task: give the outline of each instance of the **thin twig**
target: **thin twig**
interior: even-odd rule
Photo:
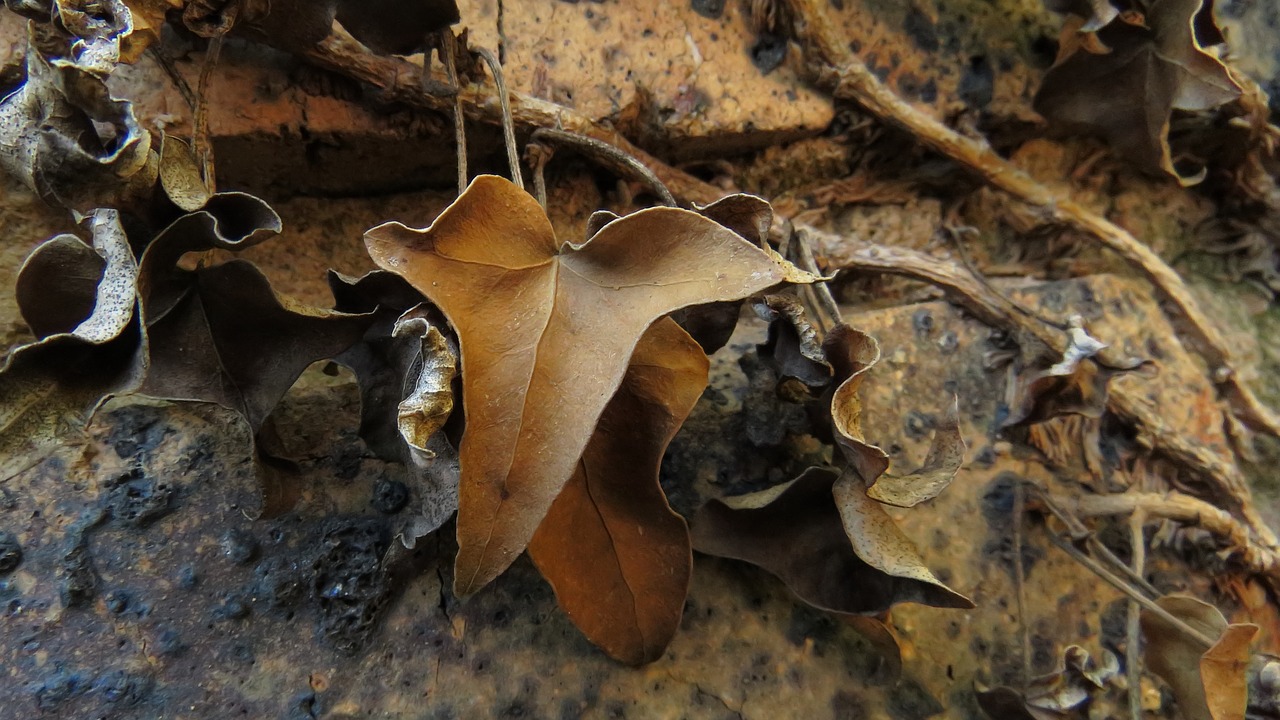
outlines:
[[[511,109],[510,97],[506,84],[501,64],[492,51],[482,47],[478,47],[474,50],[482,57],[488,66],[494,78],[502,110],[502,124],[504,139],[508,157],[512,182],[523,190],[524,186],[514,130],[514,122]]]
[[[146,52],[161,68],[182,97],[194,117],[198,102],[196,95],[186,80],[178,71],[171,60],[161,51],[157,45],[152,45],[147,48]]]
[[[1121,578],[1112,573],[1092,558],[1078,550],[1067,541],[1050,531],[1046,533],[1051,542],[1070,556],[1080,564],[1148,610],[1171,624],[1207,649],[1214,644],[1213,640],[1181,620],[1135,589]]]
[[[1129,707],[1132,720],[1142,720],[1140,630],[1140,620],[1141,606],[1135,602],[1130,602],[1127,609],[1126,648],[1125,652]],[[1143,528],[1146,514],[1136,511],[1130,518],[1129,522],[1132,568],[1135,575],[1142,577],[1144,573],[1145,559],[1145,537]]]
[[[465,126],[465,118],[462,101],[456,91],[453,97],[453,116],[457,162],[457,179],[459,196],[465,191],[469,181],[467,162],[467,150]],[[445,28],[439,32],[440,41],[440,54],[449,84],[456,89],[460,86],[456,67],[455,55],[457,43],[452,28]],[[423,92],[428,93],[427,87],[432,78],[428,72],[422,72]],[[428,56],[424,55],[424,66]]]
[[[1150,518],[1169,519],[1203,529],[1215,536],[1232,551],[1232,555],[1246,568],[1271,579],[1273,587],[1280,590],[1276,576],[1280,571],[1280,555],[1271,549],[1261,546],[1252,539],[1247,528],[1223,510],[1207,502],[1177,491],[1150,493],[1130,492],[1121,494],[1087,495],[1069,499],[1057,498],[1053,500],[1081,517],[1122,516],[1138,513]]]
[[[209,39],[205,57],[201,69],[198,81],[197,98],[193,121],[193,148],[195,156],[201,165],[202,178],[209,193],[216,193],[216,182],[213,152],[209,137],[208,116],[208,90],[213,71],[219,59],[225,33],[218,33]]]
[[[551,128],[539,128],[532,133],[531,140],[572,148],[591,157],[622,175],[641,181],[651,189],[664,205],[671,207],[678,206],[675,197],[658,176],[634,156],[607,142],[573,132]]]
[[[1104,245],[1135,266],[1181,316],[1207,363],[1214,379],[1238,415],[1248,426],[1280,438],[1280,418],[1263,404],[1236,373],[1225,338],[1195,300],[1180,276],[1149,248],[1126,231],[1069,198],[1061,197],[994,152],[986,142],[963,135],[919,110],[889,90],[849,48],[836,23],[827,15],[826,0],[788,0],[799,39],[805,44],[817,83],[829,88],[836,98],[854,101],[878,118],[907,130],[922,143],[982,177],[990,185],[1039,210],[1044,224],[1059,224],[1074,229]]]
[[[530,141],[525,148],[525,160],[530,164],[533,174],[534,196],[545,211],[547,207],[547,192],[545,174],[545,169],[555,151],[549,146]]]
[[[451,109],[453,101],[450,97],[427,95],[421,91],[424,69],[399,57],[375,55],[338,25],[326,38],[303,52],[302,57],[315,64],[382,90],[386,100],[407,106],[444,112]],[[509,96],[511,114],[514,121],[527,128],[555,127],[602,140],[633,156],[653,171],[674,194],[685,202],[708,204],[725,195],[725,191],[688,173],[672,167],[636,146],[616,131],[570,108],[518,92],[511,92]],[[473,120],[497,124],[503,121],[499,104],[492,102],[494,92],[489,88],[474,85],[460,90],[465,112]]]

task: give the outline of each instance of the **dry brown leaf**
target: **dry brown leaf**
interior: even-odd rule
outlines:
[[[876,480],[867,490],[868,496],[880,502],[900,507],[911,507],[934,498],[949,486],[963,463],[966,446],[960,433],[958,417],[958,399],[954,398],[941,425],[936,428],[929,452],[921,468],[914,473],[898,476],[886,473]]]
[[[1249,645],[1258,628],[1251,624],[1228,624],[1220,611],[1213,606],[1186,595],[1168,595],[1155,600],[1159,606],[1214,643],[1210,649],[1159,615],[1145,609],[1141,614],[1141,626],[1145,641],[1144,658],[1147,667],[1169,683],[1185,720],[1240,720],[1244,718],[1248,700],[1247,673],[1250,655]]]
[[[297,377],[312,362],[333,357],[358,341],[371,320],[370,315],[352,315],[303,306],[274,292],[265,276],[249,262],[236,260],[192,271],[176,266],[183,254],[218,248],[236,250],[253,244],[279,231],[279,217],[263,202],[248,195],[228,193],[212,197],[204,210],[183,216],[160,233],[145,252],[140,264],[139,287],[151,348],[152,370],[140,392],[160,398],[214,402],[241,413],[255,433]]]
[[[444,317],[424,303],[424,297],[398,276],[384,271],[374,271],[357,280],[330,271],[330,284],[338,311],[354,314],[372,313],[374,318],[361,340],[334,359],[354,370],[361,389],[361,421],[359,434],[373,452],[383,459],[404,464],[408,471],[411,496],[399,537],[404,546],[414,548],[418,539],[436,530],[457,511],[459,476],[457,452],[441,430],[454,406],[457,344],[443,335]]]
[[[868,371],[879,359],[879,347],[873,338],[842,323],[832,329],[824,343],[824,349],[838,384],[832,396],[831,413],[835,440],[849,466],[834,485],[833,492],[842,522],[854,550],[863,561],[889,576],[920,583],[937,602],[928,603],[949,607],[972,607],[972,602],[940,582],[927,567],[915,546],[897,527],[878,501],[867,496],[868,485],[876,483],[889,467],[888,456],[883,450],[865,441],[861,427],[861,404],[858,391]],[[894,497],[905,502],[918,498],[916,502],[934,497],[948,485],[962,464],[964,445],[957,428],[953,432],[945,427],[937,431],[925,468],[892,489]]]
[[[692,569],[691,546],[686,522],[668,506],[658,478],[663,452],[706,387],[709,362],[698,344],[670,318],[662,318],[652,325],[638,343],[621,385],[606,407],[574,474],[550,508],[528,546],[530,557],[555,590],[559,604],[584,634],[613,658],[636,666],[660,658],[679,626]]]
[[[507,180],[481,175],[429,228],[417,230],[392,222],[366,232],[368,250],[379,266],[402,275],[445,313],[460,339],[466,427],[461,446],[462,485],[460,495],[455,592],[470,595],[501,573],[524,550],[546,511],[572,475],[602,410],[622,379],[637,340],[658,317],[684,306],[743,297],[785,281],[809,282],[812,277],[698,214],[674,208],[651,208],[611,222],[582,244],[560,243],[538,201]]]
[[[185,212],[194,212],[204,207],[211,195],[202,177],[200,167],[193,150],[186,142],[167,134],[162,136],[158,162],[158,175],[161,187],[167,196],[177,207]]]
[[[788,294],[769,294],[753,302],[752,306],[758,316],[769,323],[768,335],[765,343],[757,347],[757,351],[762,360],[774,370],[780,379],[795,379],[812,390],[821,390],[831,383],[832,369],[825,356],[817,331],[809,322],[803,305],[796,296]]]
[[[1156,0],[1149,5],[1144,27],[1118,17],[1097,31],[1096,38],[1111,51],[1099,54],[1080,48],[1060,59],[1046,74],[1034,101],[1034,109],[1053,123],[1102,135],[1116,152],[1146,170],[1167,172],[1185,183],[1197,182],[1199,177],[1183,178],[1174,167],[1166,137],[1172,109],[1202,112],[1238,98],[1241,89],[1219,58],[1200,44],[1194,31],[1195,20],[1204,5],[1204,0]],[[1064,27],[1063,48],[1079,46],[1076,24]]]
[[[96,210],[83,221],[94,242],[92,248],[74,235],[58,235],[37,248],[22,266],[17,283],[19,308],[39,340],[11,351],[0,371],[0,482],[28,468],[68,440],[69,430],[81,428],[106,396],[129,391],[139,384],[146,370],[146,356],[136,308],[135,280],[137,268],[116,210]]]
[[[883,612],[898,602],[914,602],[940,607],[972,608],[972,602],[937,583],[889,574],[872,567],[855,553],[832,491],[841,473],[827,468],[810,468],[795,480],[756,493],[710,501],[697,511],[691,523],[693,547],[701,553],[751,562],[781,579],[801,600],[820,609],[841,613],[869,615]]]
[[[37,48],[33,34],[29,37],[26,57],[27,81],[0,101],[0,167],[23,181],[49,203],[86,213],[94,208],[110,204],[133,184],[150,188],[155,176],[149,175],[150,134],[139,126],[129,102],[112,97],[104,80],[114,63],[101,60],[101,54],[71,59],[72,48],[66,48],[67,57],[47,57]]]

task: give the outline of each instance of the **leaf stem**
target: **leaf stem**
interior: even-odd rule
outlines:
[[[476,47],[475,52],[479,54],[489,67],[494,78],[502,110],[502,125],[505,144],[509,162],[512,182],[523,191],[525,187],[521,171],[514,129],[514,125],[509,94],[500,61],[491,50],[481,47]],[[461,103],[460,98],[454,102]]]
[[[572,148],[589,156],[619,173],[641,181],[651,189],[664,205],[671,207],[677,207],[677,201],[665,184],[647,167],[634,156],[613,145],[601,140],[565,130],[550,128],[539,128],[532,133],[531,140]]]

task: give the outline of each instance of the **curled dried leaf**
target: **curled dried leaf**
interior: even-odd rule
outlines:
[[[166,134],[162,138],[159,154],[158,175],[161,186],[168,198],[180,209],[186,212],[193,212],[199,210],[209,201],[211,194],[202,177],[200,166],[191,147],[184,141]]]
[[[93,242],[92,248],[74,235],[59,235],[38,247],[23,266],[18,279],[20,309],[40,340],[11,351],[0,374],[0,481],[28,468],[65,442],[66,429],[81,427],[108,395],[126,392],[139,385],[146,370],[146,353],[136,307],[135,279],[137,268],[116,210],[96,210],[83,220]]]
[[[960,432],[958,417],[958,399],[954,399],[944,419],[936,429],[930,449],[922,467],[914,473],[899,476],[886,473],[876,480],[868,489],[867,494],[872,498],[883,503],[900,507],[910,507],[935,498],[948,487],[963,464],[966,446]]]
[[[108,204],[128,189],[130,181],[150,187],[155,177],[136,177],[149,169],[150,135],[138,125],[131,103],[112,97],[104,81],[105,73],[100,67],[64,57],[48,57],[38,50],[31,34],[26,55],[27,80],[0,101],[0,166],[27,184],[48,203],[83,212]]]
[[[756,493],[710,501],[697,511],[691,524],[694,549],[707,554],[741,560],[757,565],[781,579],[802,601],[821,609],[841,613],[868,615],[881,613],[898,602],[915,602],[942,607],[973,607],[971,602],[934,581],[919,579],[933,576],[906,561],[887,561],[891,544],[879,539],[860,543],[878,545],[871,554],[902,575],[888,573],[871,565],[858,554],[843,518],[861,514],[857,508],[844,507],[833,491],[843,478],[839,472],[826,468],[811,468],[794,480]],[[863,521],[855,519],[854,526],[870,526],[870,532],[880,532],[884,526],[873,514],[877,509],[886,523],[893,525],[878,504],[860,495],[874,507]],[[901,537],[895,526],[889,532]]]
[[[443,311],[459,336],[467,429],[461,443],[461,482],[455,591],[461,596],[475,592],[507,568],[527,545],[542,518],[573,473],[603,408],[620,384],[639,336],[661,315],[688,305],[740,298],[784,281],[809,282],[813,277],[696,213],[668,207],[652,208],[610,222],[581,244],[557,241],[547,216],[534,198],[502,178],[481,175],[429,228],[417,230],[393,222],[366,232],[367,247],[378,266],[401,275]]]
[[[1023,371],[1018,378],[1009,415],[1003,423],[1005,428],[1032,424],[1063,415],[1074,414],[1092,418],[1100,417],[1106,411],[1107,389],[1110,381],[1117,376],[1131,372],[1153,373],[1155,369],[1153,362],[1136,359],[1127,360],[1121,364],[1106,366],[1097,361],[1098,354],[1108,346],[1089,335],[1078,316],[1072,318],[1068,332],[1068,344],[1060,358],[1042,363],[1038,367]]]
[[[1115,151],[1147,171],[1168,173],[1186,184],[1195,184],[1203,175],[1183,177],[1174,166],[1167,137],[1172,109],[1200,111],[1220,106],[1239,97],[1241,89],[1221,60],[1197,38],[1195,21],[1204,6],[1204,0],[1162,0],[1151,4],[1141,23],[1116,15],[1093,35],[1087,32],[1093,25],[1082,20],[1065,24],[1058,62],[1047,72],[1034,100],[1035,110],[1052,122],[1070,130],[1082,130],[1103,136]],[[1089,52],[1081,39],[1095,37],[1109,52]],[[1089,17],[1095,25],[1103,16],[1095,14]]]
[[[759,355],[778,375],[780,379],[795,379],[808,388],[819,390],[831,383],[832,369],[826,358],[817,330],[809,323],[803,304],[792,294],[769,294],[752,303],[753,308],[758,316],[769,323],[768,335],[765,343],[757,347]]]
[[[1031,680],[1024,693],[1007,687],[987,688],[975,683],[975,691],[979,705],[987,715],[995,720],[1010,718],[1031,718],[1035,720],[1055,720],[1071,713],[1083,711],[1101,692],[1106,690],[1119,674],[1119,660],[1113,653],[1104,649],[1100,666],[1091,658],[1088,652],[1079,646],[1071,645],[1066,648],[1055,671]]]

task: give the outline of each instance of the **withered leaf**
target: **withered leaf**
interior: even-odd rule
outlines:
[[[855,552],[832,491],[841,475],[833,469],[814,467],[788,483],[751,494],[710,501],[696,512],[691,524],[693,548],[706,554],[741,560],[754,564],[780,578],[801,600],[818,608],[839,613],[877,614],[900,602],[915,602],[941,607],[972,608],[971,602],[939,584],[885,573],[869,565]]]
[[[39,340],[11,351],[0,371],[0,481],[28,468],[66,441],[67,429],[82,427],[102,401],[109,395],[126,392],[139,385],[146,370],[146,354],[136,307],[135,281],[137,269],[116,210],[96,210],[83,221],[93,240],[92,248],[74,235],[58,235],[37,248],[24,264],[18,278],[18,298],[21,311]]]
[[[192,149],[186,142],[167,134],[162,137],[158,163],[158,175],[161,187],[167,196],[177,207],[185,212],[193,212],[203,207],[212,196],[202,177],[198,162]]]
[[[1073,414],[1096,419],[1105,413],[1109,383],[1117,376],[1130,372],[1153,373],[1156,368],[1152,362],[1134,358],[1116,365],[1103,365],[1098,360],[1098,354],[1108,346],[1089,335],[1083,327],[1079,317],[1072,317],[1068,332],[1068,344],[1060,357],[1020,371],[1014,387],[1009,416],[1003,422],[1004,428],[1037,423],[1059,416]]]
[[[1055,720],[1084,710],[1092,700],[1105,690],[1119,672],[1119,661],[1113,653],[1104,649],[1102,665],[1095,663],[1086,650],[1075,644],[1066,648],[1055,672],[1032,679],[1023,693],[1006,686],[988,689],[975,682],[975,691],[979,705],[992,720],[1027,718],[1034,720]]]
[[[237,260],[189,271],[176,266],[181,255],[218,248],[241,249],[279,230],[279,218],[266,204],[252,196],[228,193],[211,198],[205,209],[181,217],[157,236],[140,260],[139,289],[151,345],[151,371],[139,392],[160,398],[214,402],[241,413],[255,434],[298,376],[311,363],[337,355],[360,339],[372,317],[368,315],[352,315],[303,306],[274,292],[267,278],[248,261]]]
[[[1243,720],[1248,703],[1248,670],[1251,640],[1258,630],[1256,624],[1229,624],[1217,608],[1192,597],[1183,595],[1168,595],[1155,600],[1159,606],[1213,642],[1209,648],[1159,615],[1144,609],[1140,617],[1144,640],[1144,660],[1148,668],[1166,681],[1172,690],[1184,718],[1188,720]]]
[[[769,230],[772,224],[773,211],[769,203],[758,197],[739,193],[722,198],[708,205],[694,208],[698,213],[737,233],[746,240],[761,247],[766,247]],[[677,310],[670,315],[702,346],[705,353],[712,354],[727,344],[737,326],[742,302],[735,300],[695,305]],[[611,213],[598,212],[593,214],[588,224],[588,238],[597,229],[618,216]]]
[[[948,607],[971,607],[972,603],[940,582],[927,567],[915,546],[899,529],[878,501],[868,496],[867,487],[876,483],[889,467],[888,456],[883,450],[865,441],[861,425],[862,410],[858,392],[867,372],[879,359],[879,347],[873,338],[844,324],[834,327],[824,342],[824,350],[838,382],[831,401],[832,428],[836,442],[849,466],[834,485],[833,494],[843,525],[854,550],[864,562],[891,577],[919,583],[934,601],[927,603]],[[891,483],[886,493],[902,502],[921,501],[935,497],[948,485],[962,464],[964,445],[957,428],[950,430],[944,426],[936,434],[924,469],[896,485]]]
[[[690,540],[686,522],[670,508],[657,478],[663,453],[706,386],[709,362],[698,344],[670,318],[663,318],[654,323],[637,344],[621,385],[606,407],[574,473],[541,522],[528,547],[531,558],[555,590],[559,604],[584,634],[614,658],[634,666],[659,659],[679,626],[692,568]]]
[[[155,178],[135,178],[150,166],[150,134],[139,126],[129,102],[112,98],[104,79],[104,69],[64,57],[46,58],[29,38],[26,57],[27,81],[0,101],[0,167],[23,181],[49,203],[85,212],[108,203],[124,191],[130,181],[149,187]]]
[[[934,498],[949,486],[963,463],[966,446],[960,433],[958,417],[958,399],[954,399],[941,424],[936,428],[931,447],[921,468],[915,472],[900,476],[887,473],[878,478],[867,490],[868,496],[883,503],[900,507],[911,507]]]
[[[799,381],[808,388],[819,390],[826,387],[832,380],[832,369],[826,358],[817,331],[809,322],[803,305],[796,296],[788,294],[769,294],[752,303],[753,308],[758,316],[769,323],[767,341],[756,348],[761,358],[783,379],[791,378]]]
[[[374,453],[386,460],[405,464],[412,492],[404,526],[397,533],[405,547],[414,548],[417,539],[439,528],[457,510],[459,474],[457,453],[441,430],[453,409],[456,368],[456,346],[443,335],[444,317],[424,303],[424,297],[399,276],[383,271],[375,271],[355,280],[331,271],[329,278],[338,311],[355,314],[372,313],[373,317],[361,340],[334,359],[354,370],[361,389],[361,422],[359,434]]]
[[[470,595],[502,572],[523,551],[552,502],[572,475],[603,408],[621,382],[634,346],[650,324],[665,313],[688,305],[739,298],[785,281],[810,282],[810,276],[696,213],[674,208],[650,208],[611,222],[582,244],[558,242],[547,217],[534,198],[502,178],[481,175],[428,229],[415,230],[398,223],[387,223],[365,233],[369,252],[379,266],[403,276],[445,313],[460,338],[466,426],[460,449],[462,471],[455,592]]]
[[[1142,26],[1117,17],[1096,32],[1096,37],[1110,52],[1089,52],[1081,44],[1079,31],[1088,27],[1068,21],[1062,34],[1063,53],[1046,74],[1034,100],[1034,109],[1053,123],[1102,135],[1116,152],[1148,171],[1163,171],[1189,184],[1199,178],[1183,178],[1174,167],[1166,137],[1172,109],[1198,111],[1210,109],[1234,100],[1242,90],[1219,59],[1199,44],[1193,31],[1194,20],[1205,0],[1161,0],[1151,3]]]

